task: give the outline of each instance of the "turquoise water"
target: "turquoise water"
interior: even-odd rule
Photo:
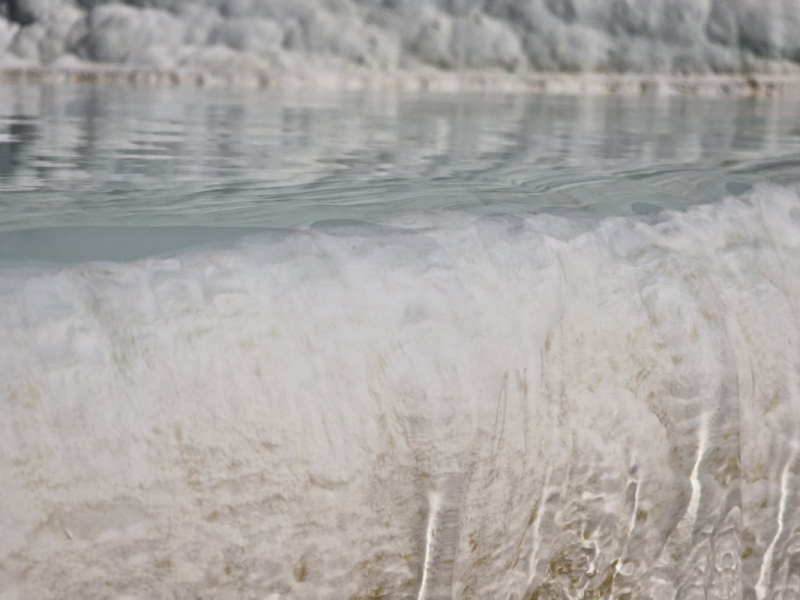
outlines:
[[[230,240],[247,228],[297,227],[328,219],[373,219],[400,213],[453,209],[484,214],[506,211],[560,212],[578,210],[599,215],[637,214],[707,202],[744,192],[759,181],[785,185],[800,180],[800,103],[796,100],[586,97],[364,93],[324,94],[98,86],[19,86],[0,89],[0,258],[37,257],[47,259],[131,258],[201,243]]]

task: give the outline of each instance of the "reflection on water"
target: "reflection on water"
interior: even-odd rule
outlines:
[[[418,95],[391,93],[322,95],[84,86],[19,86],[0,89],[0,228],[5,231],[47,226],[138,225],[296,226],[327,218],[368,218],[395,211],[453,207],[486,212],[523,207],[538,210],[584,208],[605,213],[631,214],[713,200],[746,189],[757,181],[792,182],[800,166],[800,103],[783,98],[772,101],[654,98]]]
[[[25,159],[25,149],[32,141],[36,139],[37,127],[33,119],[27,116],[11,116],[6,120],[4,134],[0,139],[0,177],[10,177],[21,167]]]

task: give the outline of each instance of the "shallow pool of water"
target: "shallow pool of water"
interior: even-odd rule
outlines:
[[[237,237],[237,228],[298,227],[329,219],[376,219],[395,214],[450,209],[477,213],[585,211],[596,215],[649,213],[662,207],[677,208],[741,194],[757,182],[790,183],[800,180],[800,101],[790,100],[525,96],[376,93],[321,94],[101,86],[19,86],[0,88],[0,258],[60,260],[129,259]]]

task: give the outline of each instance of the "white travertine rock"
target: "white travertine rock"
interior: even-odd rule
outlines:
[[[16,33],[8,49],[19,58],[37,61],[40,59],[39,48],[41,42],[45,39],[46,31],[44,26],[35,22],[33,24],[22,26]]]
[[[224,246],[127,263],[0,267],[0,487],[0,598],[265,598],[339,600],[343,598],[496,599],[593,598],[789,598],[796,591],[800,527],[800,199],[791,189],[761,185],[735,198],[676,212],[640,205],[633,216],[581,220],[547,214],[405,215],[379,222],[322,221],[307,229],[278,230]]]
[[[20,27],[19,25],[2,18],[0,18],[0,59],[5,54],[15,37]]]
[[[167,13],[153,9],[138,9],[123,5],[110,4],[97,7],[89,15],[88,30],[82,44],[86,49],[88,57],[100,62],[121,63],[127,62],[136,64],[141,62],[150,47],[164,47],[176,49],[181,45],[183,37],[183,24],[178,18]]]
[[[8,6],[9,19],[23,26],[42,24],[47,31],[40,54],[54,61],[54,54],[69,52],[104,63],[138,64],[148,55],[156,67],[167,68],[180,61],[173,32],[183,30],[186,45],[207,46],[222,44],[242,53],[268,54],[289,64],[297,60],[368,67],[376,72],[427,65],[445,71],[465,69],[502,70],[522,73],[529,71],[640,73],[674,74],[795,73],[800,70],[800,3],[796,0],[524,0],[132,0],[119,3],[102,0],[11,0]],[[64,41],[69,30],[83,17],[90,25],[85,48]],[[159,49],[148,53],[148,45]]]

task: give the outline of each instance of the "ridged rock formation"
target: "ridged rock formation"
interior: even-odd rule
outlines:
[[[305,67],[332,69],[355,65],[383,73],[425,67],[448,71],[468,69],[526,72],[535,71],[688,74],[789,73],[800,69],[800,3],[796,0],[187,0],[129,0],[120,4],[98,0],[6,0],[0,11],[0,60],[6,67],[33,66],[75,67],[88,63],[107,63],[168,70],[245,71],[279,69],[289,73]]]

